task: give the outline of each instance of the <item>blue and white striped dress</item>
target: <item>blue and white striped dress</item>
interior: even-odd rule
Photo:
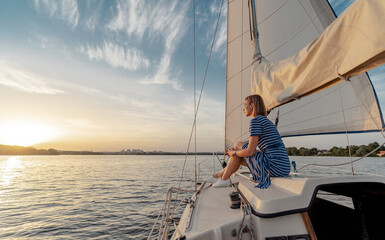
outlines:
[[[290,163],[285,146],[275,126],[269,119],[262,115],[258,115],[250,121],[250,136],[258,135],[259,138],[257,147],[261,150],[261,152],[256,150],[253,156],[245,158],[248,167],[253,177],[253,180],[257,182],[257,187],[262,188],[267,188],[270,184],[270,177],[285,177],[289,175],[290,171]],[[243,149],[248,148],[248,143],[243,145]]]

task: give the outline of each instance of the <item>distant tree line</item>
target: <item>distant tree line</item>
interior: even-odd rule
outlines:
[[[103,152],[81,151],[61,151],[53,149],[36,149],[32,147],[11,146],[7,145],[0,145],[0,155],[121,155],[121,152]],[[349,156],[349,150],[348,146],[343,148],[335,146],[328,150],[314,148],[310,148],[299,147],[301,148],[293,147],[286,147],[289,156]],[[351,155],[355,157],[360,157],[366,155],[375,149],[380,146],[376,141],[367,145],[359,145],[361,146],[350,145]],[[178,152],[180,153],[170,152],[144,152],[139,155],[185,155],[186,153]],[[381,146],[378,150],[368,156],[376,157],[379,151],[385,151],[385,146]],[[211,155],[213,152],[201,152],[196,155]],[[192,155],[196,153],[188,153],[188,155]],[[222,155],[222,152],[218,152],[217,154]]]
[[[306,148],[302,147],[298,148],[294,147],[287,147],[286,149],[288,153],[289,156],[349,156],[349,147],[347,146],[343,148],[344,147],[337,147],[335,146],[328,150],[323,150],[325,149],[320,150],[316,148]],[[351,145],[350,147],[351,155],[355,157],[359,157],[364,156],[369,153],[375,149],[379,147],[379,145],[376,141],[367,145],[361,145],[359,146],[355,145]],[[381,146],[378,150],[369,155],[371,157],[376,157],[379,151],[385,151],[385,146]]]
[[[43,149],[36,149],[32,147],[11,146],[8,145],[0,145],[0,155],[57,155],[59,154],[57,150],[53,149],[47,149],[49,150]]]
[[[0,145],[0,155],[185,155],[187,153],[179,152],[171,152],[153,151],[145,152],[145,151],[134,153],[110,152],[104,152],[82,151],[65,151],[53,149],[36,149],[32,147],[12,146],[8,145]],[[212,155],[212,152],[198,152],[197,155]],[[186,155],[194,155],[196,153],[190,152]],[[218,155],[223,155],[223,152],[217,152]]]

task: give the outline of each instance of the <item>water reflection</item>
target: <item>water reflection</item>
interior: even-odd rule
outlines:
[[[12,180],[18,176],[22,167],[21,161],[19,156],[11,156],[13,157],[9,157],[8,160],[5,161],[1,163],[0,174],[2,180],[1,183],[4,186],[11,184]]]

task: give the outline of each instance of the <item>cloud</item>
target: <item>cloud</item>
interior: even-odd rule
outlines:
[[[221,16],[219,20],[218,27],[215,40],[213,47],[213,53],[217,53],[220,57],[218,58],[225,59],[226,54],[227,32],[227,9],[226,4],[223,4],[222,9]],[[208,32],[207,36],[210,41],[212,41],[213,35],[217,22],[217,20],[221,5],[221,1],[216,1],[211,4],[210,8],[210,12],[213,17],[212,26],[211,28],[208,28]],[[223,63],[224,64],[227,62],[224,59]],[[211,48],[211,43],[210,46]]]
[[[68,94],[75,91],[102,98],[107,99],[112,102],[119,104],[123,104],[132,103],[132,99],[130,99],[123,95],[117,94],[108,94],[100,90],[76,84],[69,82],[56,79],[30,71],[20,66],[19,64],[0,60],[0,84],[17,90],[29,93],[42,94],[48,94],[52,95],[59,94]]]
[[[171,59],[181,40],[185,35],[187,31],[187,20],[186,16],[189,2],[173,1],[172,2],[164,0],[153,2],[150,4],[144,1],[131,0],[118,2],[117,7],[117,13],[115,18],[109,23],[108,28],[114,31],[125,31],[129,37],[134,36],[140,41],[146,33],[152,40],[163,39],[164,49],[155,73],[139,82],[146,84],[168,84],[177,90],[182,90],[181,85],[176,78],[179,76],[172,76],[171,69]]]
[[[70,92],[74,91],[98,97],[98,98],[102,98],[107,99],[112,102],[119,104],[124,104],[131,103],[132,99],[120,94],[109,94],[105,92],[98,89],[93,88],[64,81],[59,80],[55,80],[55,85],[58,86],[63,89],[67,89],[68,91],[66,92]]]
[[[85,7],[81,8],[83,23],[86,29],[93,31],[95,31],[100,24],[101,17],[103,13],[102,12],[106,7],[104,5],[110,1],[100,1],[86,0],[88,1],[83,0],[82,3],[85,4]]]
[[[162,58],[155,74],[155,75],[151,76],[139,81],[140,83],[145,84],[159,84],[163,85],[164,84],[168,84],[172,86],[175,90],[182,90],[182,87],[180,83],[175,79],[171,79],[170,76],[170,72],[169,68],[170,68],[171,55],[170,53],[169,54],[165,54]]]
[[[51,86],[52,79],[46,76],[40,75],[29,71],[22,68],[17,64],[4,61],[0,61],[0,84],[22,91],[30,93],[49,94],[55,94],[64,93],[63,91],[55,88]]]
[[[114,67],[121,67],[125,69],[132,70],[136,70],[141,67],[147,68],[150,63],[148,59],[144,57],[142,53],[138,50],[134,48],[129,49],[125,49],[122,47],[117,45],[110,42],[104,42],[104,46],[100,47],[93,48],[89,46],[79,48],[80,52],[87,55],[90,60],[102,60]]]
[[[206,46],[206,52],[208,56],[209,54],[212,43],[220,9],[222,0],[215,0],[217,1],[212,1],[208,8],[207,5],[208,4],[197,6],[196,13],[196,27],[199,29],[204,29],[205,34],[199,35],[199,39],[200,44]],[[227,48],[226,44],[227,42],[227,4],[224,2],[222,9],[214,44],[212,49],[213,57],[218,58],[222,61],[222,65],[225,66],[226,62],[226,58]]]
[[[76,0],[63,0],[59,1],[43,0],[35,0],[35,8],[44,12],[48,12],[50,16],[50,17],[54,17],[63,20],[72,27],[76,27],[78,23],[80,15],[78,9],[78,5]]]
[[[117,2],[117,13],[115,18],[111,21],[107,27],[111,30],[116,31],[122,31],[122,30],[126,31],[129,35],[134,34],[138,37],[142,38],[147,28],[150,28],[151,24],[151,19],[152,15],[148,15],[151,13],[151,9],[147,6],[150,6],[144,1],[132,0],[127,1],[121,1]]]
[[[219,24],[217,32],[216,40],[214,46],[214,52],[222,52],[226,53],[226,50],[224,50],[226,45],[227,37],[227,5],[223,3],[221,15],[219,20]],[[221,4],[219,1],[219,3],[215,5],[213,4],[211,8],[212,9],[211,13],[215,16],[216,20],[219,13]]]
[[[64,122],[70,125],[84,128],[90,126],[90,121],[88,119],[76,118],[70,118],[68,119],[64,119]]]

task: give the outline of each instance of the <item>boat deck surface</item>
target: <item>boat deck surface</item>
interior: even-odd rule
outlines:
[[[325,185],[339,184],[359,182],[380,182],[385,183],[385,177],[356,175],[352,176],[313,177],[297,175],[292,175],[286,178],[273,178],[270,186],[266,189],[255,188],[255,183],[240,174],[236,174],[235,176],[232,176],[232,182],[234,183],[238,182],[238,188],[248,201],[253,209],[255,214],[261,217],[270,217],[287,214],[295,212],[302,212],[309,208],[320,186]]]
[[[285,178],[272,178],[272,184],[266,189],[255,188],[255,183],[241,174],[237,173],[231,177],[232,183],[236,185],[239,191],[249,203],[253,210],[253,214],[261,218],[284,217],[294,216],[291,214],[306,212],[311,205],[319,186],[331,184],[339,184],[359,182],[374,182],[385,183],[385,177],[361,176],[312,177],[302,176],[292,176]],[[229,194],[234,191],[233,187],[217,188],[213,188],[210,183],[205,183],[194,204],[188,205],[181,219],[181,223],[178,227],[177,232],[182,233],[188,238],[197,239],[201,239],[201,236],[207,236],[203,239],[222,239],[222,236],[230,236],[235,226],[239,226],[244,216],[242,209],[230,209],[230,199]]]
[[[244,215],[240,209],[230,209],[230,204],[231,206],[229,194],[233,191],[232,187],[220,188],[214,188],[210,186],[204,190],[200,197],[199,195],[192,222],[193,231],[203,232],[207,229],[211,229],[217,226],[222,225],[235,220],[240,221]]]

